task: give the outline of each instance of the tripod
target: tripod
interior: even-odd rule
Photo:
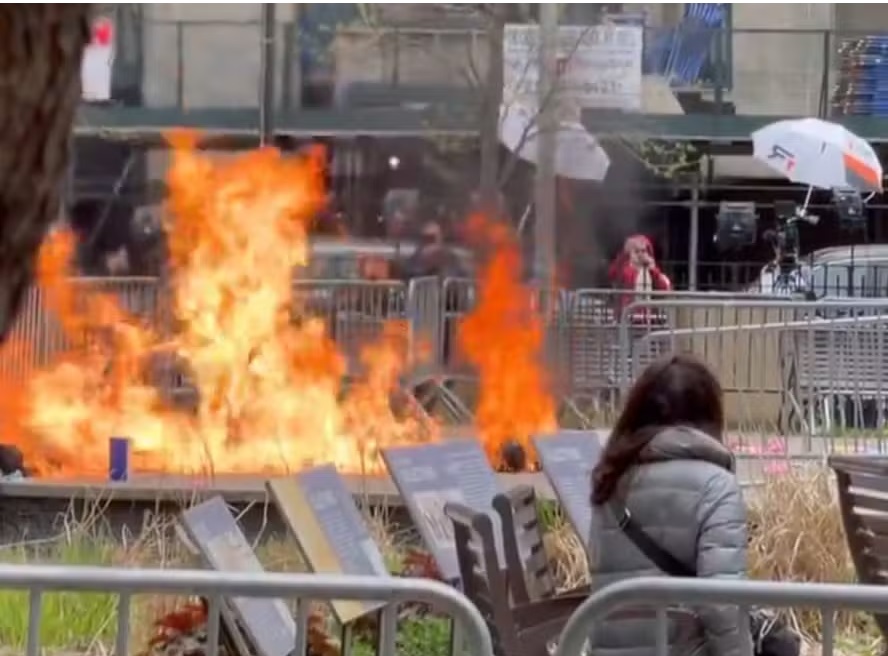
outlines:
[[[806,294],[811,290],[800,265],[800,240],[799,225],[801,221],[814,226],[819,222],[819,216],[807,214],[807,207],[810,197],[810,189],[804,208],[799,208],[791,201],[779,200],[775,202],[775,212],[777,216],[777,229],[767,231],[764,236],[774,249],[774,258],[771,269],[776,271],[772,286],[771,293],[784,296]]]

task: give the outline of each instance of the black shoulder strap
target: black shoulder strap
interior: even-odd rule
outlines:
[[[623,505],[621,513],[618,506],[616,510],[618,521],[618,526],[643,554],[662,571],[670,576],[677,577],[692,578],[696,577],[696,571],[692,569],[679,560],[671,553],[658,544],[634,521],[628,508]]]

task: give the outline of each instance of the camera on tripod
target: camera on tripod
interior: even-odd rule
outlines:
[[[766,231],[762,237],[774,248],[776,262],[781,272],[786,274],[796,269],[799,263],[800,247],[800,238],[798,226],[802,222],[812,225],[817,225],[820,217],[806,212],[805,208],[800,208],[793,200],[775,200],[774,205],[776,220],[776,229]]]

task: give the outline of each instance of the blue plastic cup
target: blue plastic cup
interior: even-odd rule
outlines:
[[[129,438],[121,437],[111,437],[109,440],[109,480],[113,482],[118,481],[127,481],[129,477],[131,443]]]

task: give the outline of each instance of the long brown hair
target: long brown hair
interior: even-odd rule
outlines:
[[[722,390],[718,380],[705,363],[690,355],[680,354],[670,356],[651,365],[643,372],[633,387],[599,460],[592,473],[593,483],[592,504],[601,506],[610,499],[624,473],[636,463],[641,452],[659,431],[667,427],[686,426],[698,429],[721,441],[724,424]]]

